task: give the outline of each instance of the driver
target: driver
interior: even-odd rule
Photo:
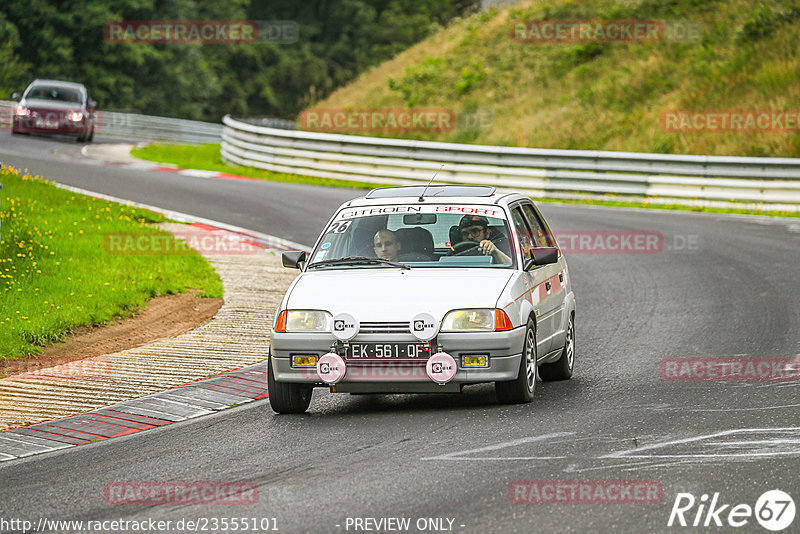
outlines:
[[[484,216],[472,215],[465,215],[461,220],[459,224],[459,230],[463,241],[473,241],[479,243],[475,246],[479,252],[484,255],[493,255],[495,263],[502,264],[512,264],[511,258],[496,246],[506,239],[501,235],[491,236],[488,219]]]
[[[398,261],[399,253],[401,248],[401,244],[394,231],[386,229],[382,229],[375,234],[373,242],[374,246],[374,251],[377,257],[384,260],[393,261]]]

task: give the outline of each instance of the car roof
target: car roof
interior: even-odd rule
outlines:
[[[87,90],[83,84],[57,80],[39,79],[35,79],[29,86],[29,88],[36,85],[47,85],[54,86],[77,89],[81,90],[85,92]]]
[[[506,205],[516,200],[528,198],[518,193],[499,193],[492,186],[458,185],[432,185],[425,190],[425,185],[386,187],[373,189],[363,196],[352,200],[344,204],[343,207],[375,205],[414,204],[420,203],[420,195],[424,193],[423,202],[452,203],[484,205],[491,204]]]

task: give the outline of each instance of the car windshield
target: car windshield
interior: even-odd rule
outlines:
[[[497,206],[453,205],[428,205],[411,204],[401,205],[346,208],[340,211],[328,225],[312,253],[309,263],[309,269],[363,269],[408,268],[512,268],[516,266],[515,254],[512,248],[509,229],[503,210]]]
[[[33,99],[46,100],[79,104],[82,102],[82,96],[80,91],[73,88],[38,85],[31,88],[26,96],[27,99]]]

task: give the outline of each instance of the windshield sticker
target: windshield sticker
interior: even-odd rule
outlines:
[[[325,250],[329,248],[331,245],[330,241],[325,243],[323,243],[320,248],[322,249],[320,250]]]
[[[480,215],[505,219],[505,212],[500,208],[495,207],[477,206],[439,205],[416,205],[412,206],[400,205],[394,206],[384,206],[346,209],[342,211],[338,214],[337,219],[350,219],[367,216],[376,215],[384,215],[402,213],[444,213]]]
[[[348,220],[346,221],[337,221],[332,223],[328,230],[328,233],[344,233],[349,227],[352,222]]]
[[[436,206],[435,212],[445,212],[465,214],[470,214],[497,217],[503,213],[501,210],[476,206]]]
[[[329,251],[325,250],[321,250],[319,251],[318,251],[314,258],[314,261],[317,262],[325,259]]]

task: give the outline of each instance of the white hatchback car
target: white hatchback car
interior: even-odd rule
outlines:
[[[575,348],[574,320],[576,305],[565,260],[547,224],[530,199],[522,195],[497,193],[493,187],[444,185],[379,188],[341,206],[328,223],[311,252],[284,252],[283,265],[303,270],[292,283],[275,315],[268,365],[269,400],[277,413],[300,413],[308,408],[313,387],[329,387],[332,392],[367,393],[415,393],[460,392],[465,384],[494,382],[500,403],[526,403],[532,400],[538,376],[545,380],[569,379],[573,372]]]

